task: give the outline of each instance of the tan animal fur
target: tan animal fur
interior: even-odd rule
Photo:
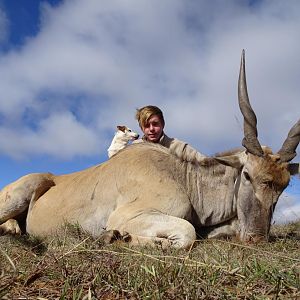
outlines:
[[[239,87],[239,99],[243,114],[248,123],[244,126],[245,136],[243,143],[247,150],[238,150],[212,158],[205,159],[200,163],[188,162],[171,154],[167,148],[149,143],[142,143],[129,146],[102,164],[73,174],[57,176],[47,173],[28,175],[9,185],[0,192],[0,231],[19,233],[19,229],[11,219],[17,217],[28,209],[27,218],[27,231],[32,235],[46,236],[55,232],[66,222],[79,224],[82,228],[95,236],[103,235],[108,242],[117,237],[132,244],[147,244],[154,245],[159,243],[164,247],[172,246],[182,248],[190,247],[196,238],[196,233],[210,237],[217,237],[227,235],[236,235],[243,241],[264,239],[268,238],[272,214],[279,197],[289,182],[290,176],[299,173],[299,164],[288,163],[295,155],[295,150],[299,143],[300,120],[294,125],[278,154],[273,154],[269,148],[261,147],[256,137],[256,121],[249,127],[249,120],[254,113],[244,92],[245,79],[240,75]],[[244,107],[243,100],[249,103]],[[242,60],[241,75],[244,66]]]
[[[31,234],[42,236],[48,235],[59,229],[65,222],[78,223],[82,228],[97,237],[106,230],[117,230],[123,235],[129,232],[132,243],[153,243],[157,242],[178,247],[189,247],[196,237],[196,231],[200,233],[202,229],[211,230],[208,237],[214,237],[226,234],[241,234],[241,239],[246,239],[252,235],[266,236],[268,227],[259,224],[263,220],[269,221],[268,216],[262,216],[260,212],[254,211],[257,216],[247,217],[253,215],[251,211],[242,211],[239,216],[239,205],[243,205],[238,194],[248,193],[248,188],[253,194],[253,188],[238,169],[242,164],[254,181],[255,165],[260,165],[264,158],[257,159],[252,155],[241,151],[226,157],[226,165],[230,160],[236,164],[236,168],[214,163],[203,166],[181,161],[168,153],[168,149],[155,145],[144,143],[130,146],[107,162],[80,172],[68,175],[56,176],[49,174],[35,174],[29,175],[12,184],[2,191],[0,196],[1,202],[1,222],[13,217],[17,210],[13,206],[16,202],[13,196],[18,198],[18,213],[27,208],[30,200],[28,195],[22,205],[18,194],[10,194],[10,210],[4,200],[10,191],[22,190],[24,184],[30,184],[32,191],[38,186],[42,195],[38,200],[34,199],[30,206],[27,218],[27,231]],[[287,164],[282,164],[282,174],[287,177],[274,191],[271,186],[257,186],[255,192],[260,194],[260,200],[267,210],[277,201],[279,196],[289,181],[289,176]],[[236,221],[238,217],[246,218],[245,222],[240,221],[237,228]],[[247,221],[252,218],[258,219],[253,229],[253,223]],[[251,225],[248,229],[242,230],[247,222]],[[267,175],[274,176],[267,170],[263,170]],[[261,228],[263,232],[258,232],[256,227]],[[231,219],[234,225],[229,227]],[[222,160],[222,156],[217,159]]]

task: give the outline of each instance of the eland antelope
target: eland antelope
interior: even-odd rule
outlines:
[[[225,153],[219,156],[204,159],[202,163],[186,162],[172,154],[166,148],[149,143],[132,144],[104,163],[76,173],[57,176],[48,173],[27,175],[5,187],[0,194],[0,227],[3,232],[19,233],[18,224],[12,220],[28,210],[26,217],[26,229],[29,234],[40,236],[47,236],[56,231],[66,222],[79,224],[82,228],[95,236],[104,235],[106,240],[112,241],[116,236],[132,244],[147,245],[154,245],[158,243],[165,247],[171,246],[179,248],[186,248],[193,244],[197,232],[201,235],[206,233],[208,237],[216,237],[224,235],[236,236],[243,241],[258,240],[268,238],[272,214],[279,197],[288,184],[291,176],[299,172],[299,164],[288,163],[295,157],[300,137],[300,120],[293,126],[279,151],[273,154],[270,148],[261,146],[257,138],[256,117],[248,98],[245,74],[244,51],[241,61],[238,89],[239,106],[244,117],[244,130],[243,149]]]

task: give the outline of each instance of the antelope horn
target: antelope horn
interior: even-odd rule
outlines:
[[[296,149],[300,141],[300,118],[298,121],[290,130],[287,137],[278,153],[280,156],[280,161],[283,162],[288,162],[292,160],[297,154],[296,153]]]
[[[260,144],[257,138],[258,135],[257,130],[257,119],[255,114],[250,104],[247,89],[245,70],[245,50],[243,50],[242,53],[241,61],[239,78],[238,87],[238,92],[239,106],[242,113],[244,117],[244,137],[242,143],[243,146],[251,153],[258,156],[263,156],[264,153]]]

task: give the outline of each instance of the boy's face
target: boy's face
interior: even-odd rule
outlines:
[[[142,129],[144,133],[144,134],[149,142],[153,142],[155,143],[159,142],[160,139],[163,133],[164,126],[162,121],[161,120],[158,115],[154,115],[150,117],[147,123]]]

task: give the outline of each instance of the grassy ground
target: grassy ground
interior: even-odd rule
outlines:
[[[273,228],[271,242],[257,245],[247,245],[234,241],[203,240],[198,242],[191,251],[168,250],[148,248],[130,248],[127,244],[118,243],[110,245],[103,245],[101,241],[93,239],[75,227],[66,228],[65,235],[45,241],[31,238],[25,235],[17,238],[6,236],[0,237],[0,299],[290,299],[300,299],[300,223],[287,226]]]

